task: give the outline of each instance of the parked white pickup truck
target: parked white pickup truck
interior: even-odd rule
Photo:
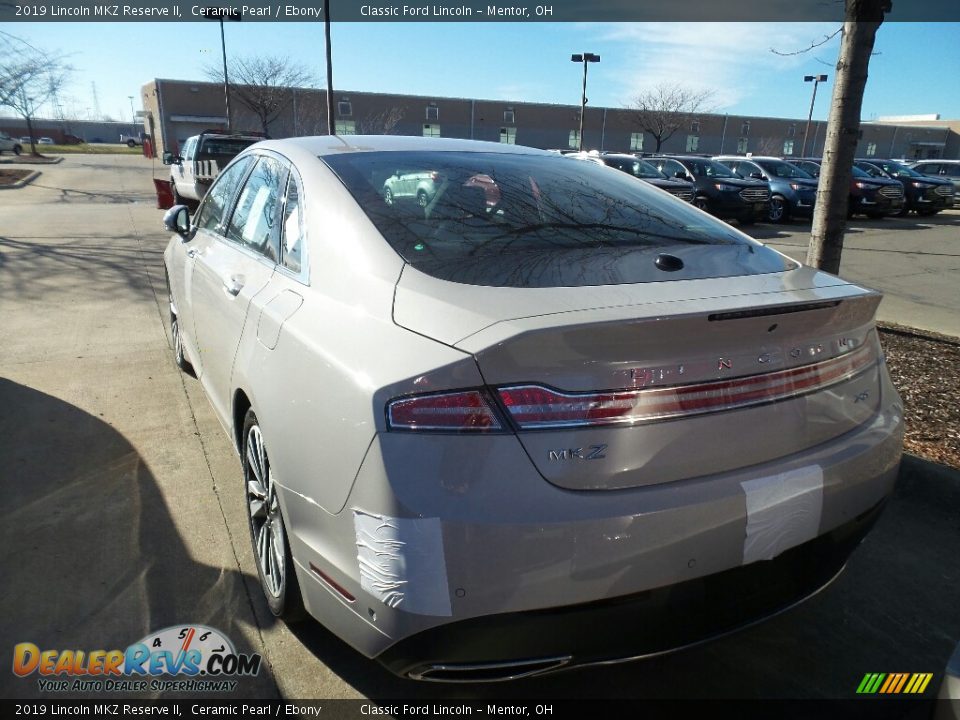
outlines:
[[[247,147],[263,139],[259,136],[215,133],[203,133],[186,139],[181,156],[168,151],[163,153],[163,164],[171,166],[171,180],[175,204],[195,204],[203,198],[212,182],[222,169],[238,154]]]
[[[145,133],[141,132],[135,135],[121,134],[120,137],[120,143],[125,144],[130,147],[142,146],[145,137]]]

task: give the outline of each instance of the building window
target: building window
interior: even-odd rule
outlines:
[[[503,122],[507,124],[515,124],[515,114],[513,109],[509,109],[504,111],[503,116]]]
[[[749,134],[750,128],[750,121],[744,121],[742,125],[741,132],[741,134],[745,136]]]
[[[355,120],[337,120],[335,124],[335,131],[337,135],[352,135],[356,134]]]
[[[338,104],[338,114],[341,116],[352,116],[352,103],[348,101],[339,101]]]
[[[630,140],[630,151],[643,151],[643,142],[644,134],[641,132],[631,133]]]
[[[437,124],[423,124],[423,137],[441,137],[441,127]]]
[[[699,135],[688,135],[686,141],[686,152],[695,152],[698,150],[699,140]]]
[[[700,132],[700,123],[698,120],[694,120],[691,124],[690,132],[694,135],[698,135]]]
[[[578,130],[570,130],[569,135],[568,143],[568,147],[572,149],[578,149],[580,144],[580,136]]]
[[[435,121],[439,120],[439,108],[435,105],[431,105],[426,107],[426,119]]]
[[[500,130],[500,142],[507,144],[516,144],[516,127],[502,127]]]
[[[794,151],[794,140],[785,140],[783,146],[783,154],[786,156],[792,155]]]
[[[866,154],[868,157],[872,157],[876,155],[877,146],[876,143],[871,142],[867,144]]]
[[[748,144],[748,137],[739,137],[737,144],[737,154],[744,154],[747,152]]]
[[[796,133],[796,125],[794,124],[790,124],[792,125],[788,126],[786,135],[789,138],[795,137]]]

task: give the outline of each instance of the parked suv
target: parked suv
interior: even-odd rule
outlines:
[[[769,211],[770,188],[768,183],[760,180],[741,178],[726,166],[709,158],[696,156],[655,156],[646,159],[665,175],[694,182],[696,195],[692,204],[721,218],[735,218],[742,224],[749,224],[766,217]]]
[[[576,159],[589,160],[617,169],[663,190],[687,202],[693,202],[695,195],[695,187],[693,183],[675,178],[669,178],[648,162],[633,155],[620,153],[579,153],[569,156]]]
[[[905,214],[912,210],[919,215],[931,215],[953,205],[953,185],[949,180],[923,175],[895,161],[883,159],[871,158],[855,160],[855,165],[874,178],[881,177],[897,180],[904,186],[905,204],[901,214]]]
[[[21,144],[15,139],[4,133],[0,132],[0,153],[5,152],[11,152],[15,155],[19,155],[22,150]]]
[[[742,177],[760,179],[769,182],[771,195],[768,213],[769,221],[775,223],[787,222],[792,216],[812,217],[816,200],[817,180],[804,170],[779,158],[771,157],[715,156],[713,159],[729,167]]]
[[[205,195],[210,185],[224,167],[237,155],[249,146],[263,139],[262,136],[206,132],[188,138],[184,145],[183,155],[177,155],[169,151],[163,153],[163,164],[171,166],[171,180],[175,204],[198,203]]]
[[[864,214],[872,218],[878,218],[888,215],[901,213],[905,205],[903,186],[899,181],[881,177],[873,177],[859,168],[853,165],[847,214],[848,218],[858,214]],[[791,162],[816,177],[820,177],[821,159],[803,158]]]
[[[958,201],[958,196],[960,196],[960,160],[940,160],[932,161],[928,160],[909,163],[908,166],[913,170],[924,175],[937,177],[950,180],[954,187],[954,206]]]
[[[382,190],[384,200],[387,205],[392,205],[396,202],[415,198],[420,207],[426,207],[436,194],[438,184],[440,180],[439,174],[434,171],[429,172],[413,171],[400,169],[385,180]]]

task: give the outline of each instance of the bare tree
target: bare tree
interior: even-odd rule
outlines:
[[[34,140],[33,119],[42,106],[55,98],[72,70],[61,54],[44,52],[13,36],[5,34],[0,39],[0,107],[9,107],[25,120],[31,140],[31,154],[38,155]]]
[[[847,215],[848,191],[851,180],[853,163],[860,132],[860,118],[869,62],[874,45],[876,33],[892,5],[891,0],[845,0],[845,18],[824,148],[824,161],[822,167],[806,263],[835,274],[839,272]]]
[[[712,112],[713,91],[707,90],[698,91],[678,85],[661,84],[638,95],[629,106],[632,111],[632,119],[635,126],[652,135],[656,142],[655,151],[660,152],[663,143],[670,139],[680,128],[688,126],[702,114]]]
[[[379,113],[367,115],[363,120],[359,121],[357,128],[358,134],[383,135],[390,135],[395,133],[397,127],[404,117],[404,112],[402,108],[394,106]]]
[[[765,156],[772,155],[778,156],[782,154],[782,140],[778,138],[770,136],[763,136],[758,139],[755,150],[754,148],[753,154]]]
[[[314,76],[309,70],[286,57],[276,56],[256,56],[245,58],[235,58],[228,63],[228,74],[230,82],[230,93],[257,117],[265,134],[269,134],[269,126],[293,101],[292,88],[312,87],[316,81]],[[224,80],[222,67],[211,65],[204,69],[207,77],[222,84]]]

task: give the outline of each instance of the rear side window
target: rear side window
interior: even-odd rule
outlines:
[[[282,265],[294,273],[299,274],[302,268],[304,249],[303,226],[298,186],[294,175],[291,171],[288,180],[283,211],[282,234]]]
[[[591,163],[572,163],[564,157],[519,154],[433,151],[429,152],[371,152],[323,156],[323,160],[334,170],[389,244],[414,268],[441,279],[476,285],[520,287],[585,286],[755,274],[780,271],[797,266],[793,262],[738,233],[723,222],[709,218],[684,203],[630,177]],[[402,188],[386,194],[398,167],[432,178],[425,198]],[[685,267],[669,274],[657,268],[654,261],[663,251],[682,257]]]
[[[197,215],[196,227],[222,233],[227,220],[226,216],[239,185],[251,163],[253,159],[248,156],[231,165],[218,176],[207,193]]]
[[[226,234],[228,239],[246,246],[276,262],[279,241],[278,222],[279,206],[287,171],[281,163],[270,157],[260,157],[242,190],[231,219],[229,228]]]

